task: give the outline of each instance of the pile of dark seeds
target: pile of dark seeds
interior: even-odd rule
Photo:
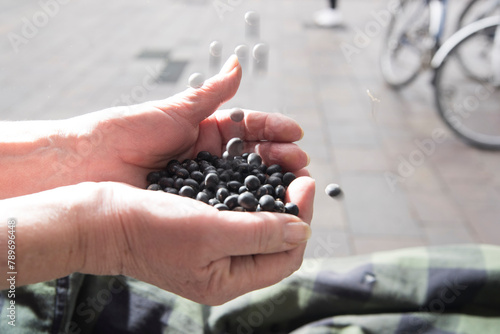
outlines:
[[[246,211],[250,212],[259,211],[286,213],[298,215],[299,211],[298,206],[293,203],[284,203],[287,186],[297,177],[292,173],[283,171],[281,166],[276,164],[268,166],[262,163],[262,159],[257,153],[244,153],[240,155],[232,155],[242,148],[241,143],[236,140],[228,144],[228,149],[221,158],[204,151],[200,152],[195,159],[187,159],[182,162],[175,160],[170,161],[164,170],[150,172],[146,178],[149,183],[148,190],[159,190],[195,199],[211,205],[220,210]],[[234,149],[237,145],[238,149]]]

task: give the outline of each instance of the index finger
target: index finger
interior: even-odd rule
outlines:
[[[271,113],[256,111],[247,109],[243,109],[245,116],[242,122],[233,122],[230,117],[230,110],[219,110],[212,116],[216,118],[222,137],[225,142],[232,138],[238,137],[246,141],[263,141],[286,142],[293,142],[302,139],[304,132],[298,123],[291,118],[279,113]]]

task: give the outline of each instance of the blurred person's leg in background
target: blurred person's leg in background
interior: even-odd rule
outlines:
[[[314,14],[314,21],[316,25],[323,27],[333,27],[338,26],[342,24],[342,16],[340,12],[337,8],[337,0],[329,0],[329,7],[319,11]]]

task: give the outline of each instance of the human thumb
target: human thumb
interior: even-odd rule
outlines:
[[[156,106],[165,111],[176,113],[194,125],[198,124],[218,109],[220,105],[232,98],[237,92],[242,76],[242,70],[236,55],[231,55],[218,74],[206,80],[200,88],[190,88],[165,100],[159,101],[160,105]]]

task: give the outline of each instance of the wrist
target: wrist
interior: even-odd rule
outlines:
[[[0,123],[0,153],[4,167],[0,176],[0,199],[5,198],[20,196],[74,183],[68,173],[61,173],[60,163],[70,150],[70,144],[76,137],[69,131],[66,122],[62,121],[42,121],[8,122]]]
[[[17,277],[16,284],[23,285],[59,278],[80,270],[84,266],[86,245],[89,233],[87,211],[93,207],[93,195],[95,184],[87,183],[74,186],[62,187],[47,191],[0,201],[0,219],[6,223],[10,219],[15,220],[16,264]],[[8,236],[7,228],[0,230],[0,248],[5,249]],[[6,271],[1,267],[7,264],[0,262],[0,269]]]

